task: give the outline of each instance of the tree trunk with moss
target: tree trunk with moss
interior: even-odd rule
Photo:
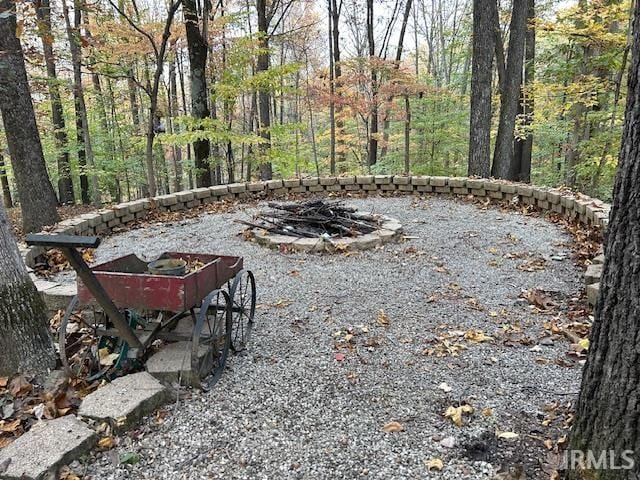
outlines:
[[[573,480],[586,478],[595,480],[636,479],[640,469],[640,407],[640,294],[640,257],[638,253],[638,240],[640,236],[640,27],[640,7],[637,2],[634,8],[634,28],[632,63],[629,73],[626,118],[605,249],[606,258],[592,332],[588,359],[584,369],[580,394],[576,408],[576,417],[570,437],[570,450],[590,452],[597,460],[604,451],[619,466],[627,464],[623,452],[632,451],[631,457],[635,459],[635,467],[630,469],[569,470],[568,477]]]
[[[0,207],[0,376],[8,376],[18,373],[43,374],[55,366],[55,352],[49,331],[45,305],[29,276],[19,252],[3,207]]]

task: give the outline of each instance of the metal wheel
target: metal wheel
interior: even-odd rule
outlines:
[[[232,321],[230,304],[231,300],[226,291],[216,290],[208,295],[204,300],[196,318],[196,323],[193,330],[191,359],[192,383],[203,388],[209,388],[217,382],[223,372],[231,343],[231,331]]]
[[[74,296],[70,302],[61,321],[58,334],[60,359],[64,370],[72,377],[91,382],[106,375],[112,370],[122,368],[127,360],[128,345],[121,338],[102,336],[98,335],[98,330],[106,328],[106,318],[99,313],[94,311],[91,317],[88,310],[78,310],[78,297]]]
[[[253,326],[256,304],[256,290],[255,277],[251,271],[241,270],[235,277],[229,290],[233,302],[232,307],[232,318],[231,343],[232,349],[236,352],[242,351],[247,348]]]

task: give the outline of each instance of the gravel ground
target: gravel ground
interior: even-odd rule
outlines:
[[[258,290],[256,325],[248,352],[231,357],[221,381],[208,393],[192,392],[186,399],[168,407],[169,413],[161,424],[151,418],[139,429],[124,436],[115,450],[97,455],[86,468],[92,478],[198,479],[203,478],[282,479],[406,479],[423,478],[470,479],[492,478],[500,468],[523,466],[528,478],[547,478],[540,469],[544,454],[540,439],[557,434],[539,425],[544,404],[554,400],[567,402],[579,388],[580,365],[560,366],[554,359],[565,358],[570,344],[558,337],[539,346],[504,343],[504,325],[518,325],[536,342],[544,336],[542,324],[551,317],[533,313],[527,302],[517,298],[523,289],[542,288],[564,302],[583,288],[581,274],[568,258],[570,237],[559,227],[539,218],[487,209],[451,199],[398,197],[349,200],[348,204],[400,219],[410,240],[353,255],[282,254],[243,240],[235,218],[246,218],[252,210],[213,215],[126,232],[106,239],[97,252],[97,262],[132,252],[150,258],[166,250],[225,253],[245,257],[245,266],[255,272]],[[455,356],[424,355],[425,349],[443,349],[443,334],[477,328],[494,339],[482,342],[455,337],[450,343],[466,346]],[[466,416],[460,428],[442,415],[448,406],[470,403],[476,412]],[[547,260],[544,270],[525,272],[516,267],[538,256]],[[126,452],[138,452],[141,461],[134,465],[119,465],[117,459]],[[437,457],[444,461],[443,471],[428,470],[426,462]],[[514,441],[496,439],[496,430],[519,433]],[[403,426],[402,432],[386,433],[382,428],[393,420]],[[379,309],[383,308],[389,325],[381,325]],[[529,258],[503,257],[527,251]],[[443,381],[452,388],[448,393],[438,387]],[[353,336],[348,344],[344,337],[348,330]]]

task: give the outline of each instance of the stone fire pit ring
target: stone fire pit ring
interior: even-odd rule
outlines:
[[[403,232],[403,226],[398,220],[384,215],[358,213],[353,215],[363,219],[376,220],[381,228],[370,233],[360,235],[356,237],[349,237],[331,238],[327,237],[307,238],[271,233],[261,229],[251,230],[251,237],[260,245],[269,248],[288,251],[326,253],[331,253],[349,251],[360,251],[369,250],[400,239]]]

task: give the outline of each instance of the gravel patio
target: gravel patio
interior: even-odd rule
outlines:
[[[237,218],[248,219],[252,209],[203,216],[169,224],[158,224],[108,237],[97,251],[97,262],[132,252],[148,258],[167,250],[221,253],[244,256],[245,266],[255,272],[258,291],[256,324],[248,352],[230,357],[223,378],[207,393],[193,392],[124,436],[115,450],[97,454],[81,470],[94,479],[140,478],[145,479],[338,479],[493,478],[498,471],[523,468],[528,478],[549,478],[541,466],[546,453],[542,440],[563,434],[555,426],[542,426],[545,404],[569,402],[579,387],[581,364],[564,360],[570,344],[559,337],[548,338],[542,325],[552,317],[534,312],[527,301],[519,297],[523,289],[543,288],[561,306],[583,289],[582,272],[570,261],[570,237],[561,227],[542,219],[444,198],[375,198],[346,200],[361,210],[392,216],[402,222],[408,240],[366,252],[326,255],[277,252],[243,240]],[[461,427],[443,415],[448,407],[473,406],[473,413],[464,413]],[[120,456],[134,451],[141,460],[132,466],[119,463]],[[534,343],[506,341],[506,332],[518,331]],[[500,432],[518,433],[515,439],[497,438]],[[554,313],[563,320],[563,307]]]

